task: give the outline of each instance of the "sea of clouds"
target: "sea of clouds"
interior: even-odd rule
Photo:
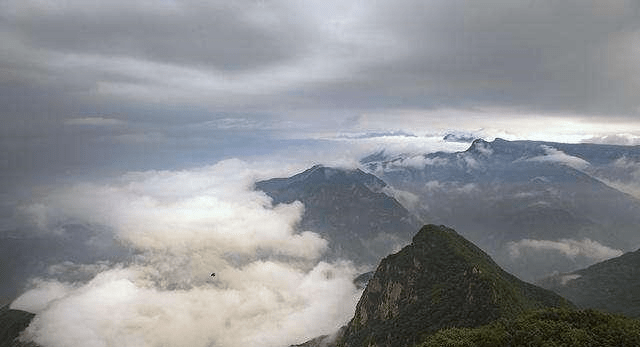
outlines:
[[[110,182],[80,183],[58,188],[21,207],[22,214],[40,233],[64,233],[66,224],[73,223],[109,233],[132,254],[126,260],[88,264],[63,263],[51,265],[49,276],[32,280],[31,288],[12,303],[11,307],[38,314],[23,336],[45,346],[283,346],[333,332],[350,319],[361,292],[352,284],[359,271],[346,261],[324,262],[319,260],[328,242],[312,231],[298,230],[297,226],[305,207],[299,202],[274,206],[268,196],[253,189],[253,182],[264,173],[239,160],[223,160],[215,165],[180,171],[152,171],[128,173]],[[71,280],[78,271],[87,274],[88,280]]]

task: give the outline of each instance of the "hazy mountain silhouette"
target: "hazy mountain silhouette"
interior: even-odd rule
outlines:
[[[326,167],[318,165],[289,178],[278,178],[257,182],[254,187],[268,194],[275,203],[290,203],[297,200],[305,204],[305,211],[300,226],[303,230],[313,230],[329,240],[329,251],[327,256],[332,258],[341,257],[352,260],[359,264],[375,266],[379,259],[409,242],[414,231],[420,224],[412,214],[396,200],[383,192],[387,184],[373,175],[357,170],[348,170]]]
[[[494,256],[498,263],[525,279],[532,280],[557,271],[566,272],[600,261],[599,255],[587,251],[571,256],[547,249],[518,252],[513,251],[521,240],[559,241],[568,240],[597,242],[600,246],[627,251],[632,247],[640,246],[640,234],[636,231],[640,222],[640,200],[609,186],[595,176],[608,172],[615,178],[614,169],[619,161],[640,162],[640,147],[581,144],[576,145],[533,141],[508,141],[497,139],[491,142],[476,139],[466,151],[453,153],[440,152],[416,155],[403,155],[391,157],[379,152],[362,160],[364,168],[382,179],[396,190],[396,198],[423,220],[432,223],[450,225]],[[402,199],[411,195],[414,199]]]
[[[613,258],[573,272],[555,275],[538,281],[541,286],[552,290],[569,299],[579,306],[585,308],[592,308],[614,313],[620,313],[631,317],[640,318],[640,250],[624,254],[619,257]]]
[[[547,307],[574,307],[567,300],[552,292],[522,281],[503,270],[483,251],[451,229],[444,226],[426,225],[414,237],[412,243],[397,253],[388,256],[381,261],[358,303],[353,319],[338,333],[335,342],[330,343],[330,337],[320,337],[301,346],[319,346],[323,344],[342,346],[412,346],[426,336],[446,327],[473,327],[483,325],[500,318],[511,318],[529,310]]]

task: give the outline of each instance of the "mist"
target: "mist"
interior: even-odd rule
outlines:
[[[31,280],[31,288],[14,301],[10,307],[36,313],[36,317],[23,336],[45,346],[106,346],[111,345],[166,346],[281,346],[302,342],[317,335],[332,333],[350,318],[360,293],[352,282],[358,271],[349,261],[323,262],[319,260],[328,242],[312,231],[296,229],[304,206],[298,202],[273,206],[266,194],[252,190],[253,181],[263,173],[239,160],[226,160],[213,165],[190,170],[130,172],[108,183],[80,183],[55,189],[21,208],[24,217],[38,233],[64,233],[68,223],[81,224],[92,230],[102,230],[123,247],[131,250],[131,255],[123,260],[78,264],[69,261],[50,265],[46,276]]]

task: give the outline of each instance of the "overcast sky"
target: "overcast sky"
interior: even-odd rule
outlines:
[[[441,141],[447,132],[472,137],[640,144],[640,0],[493,1],[425,0],[347,1],[343,0],[97,1],[0,0],[0,237],[35,233],[45,240],[65,238],[74,224],[128,246],[137,256],[130,261],[107,259],[103,262],[49,264],[48,275],[62,273],[56,280],[38,280],[14,305],[39,314],[29,331],[41,345],[184,345],[186,340],[192,346],[287,345],[333,331],[351,317],[359,293],[351,280],[360,271],[349,264],[319,262],[327,243],[317,234],[296,229],[304,208],[300,203],[273,206],[266,195],[252,190],[254,179],[291,175],[315,163],[353,167],[359,158],[382,149],[394,152],[425,152],[435,150],[464,150],[469,144]],[[87,272],[93,280],[76,283],[62,275]],[[528,246],[556,249],[562,244],[529,242]],[[219,272],[213,281],[208,272]],[[238,253],[243,263],[230,256]]]
[[[500,1],[280,1],[264,0],[210,1],[69,1],[1,0],[0,5],[0,115],[2,119],[0,164],[11,178],[99,170],[171,167],[214,162],[222,158],[268,153],[274,148],[290,148],[351,134],[402,132],[423,137],[460,129],[480,136],[578,141],[595,141],[640,144],[640,0]]]

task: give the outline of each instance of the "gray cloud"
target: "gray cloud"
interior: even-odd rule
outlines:
[[[493,1],[489,3],[471,3],[459,1],[431,2],[405,1],[381,6],[373,23],[390,31],[397,42],[397,48],[405,51],[404,57],[392,65],[380,64],[362,75],[366,84],[385,89],[390,94],[422,96],[426,105],[466,105],[499,104],[529,109],[550,109],[577,112],[636,112],[637,102],[629,98],[638,82],[637,64],[629,64],[640,59],[639,52],[630,52],[629,43],[638,41],[638,3],[621,1],[585,3],[580,1],[559,2],[537,1]],[[412,100],[420,106],[418,98]]]
[[[297,23],[295,12],[278,2],[243,1],[230,3],[224,2],[207,3],[188,1],[158,3],[115,1],[94,3],[90,6],[80,0],[56,4],[28,1],[24,2],[9,2],[5,5],[7,24],[24,45],[71,55],[123,56],[169,64],[202,66],[222,70],[254,69],[294,57],[305,50],[305,29],[302,23]]]
[[[639,40],[637,2],[612,2],[599,7],[598,2],[495,1],[480,5],[455,1],[411,1],[366,3],[335,1],[254,1],[199,3],[188,1],[158,2],[68,2],[56,4],[27,0],[0,3],[0,38],[4,44],[0,62],[0,164],[7,172],[2,193],[31,176],[60,177],[79,172],[178,166],[180,161],[195,165],[239,155],[263,154],[279,146],[298,147],[303,139],[334,141],[335,134],[383,134],[392,129],[402,133],[419,135],[411,141],[400,136],[351,142],[359,153],[390,147],[406,152],[421,151],[421,133],[442,134],[458,129],[491,137],[540,139],[577,142],[591,137],[593,141],[614,141],[612,134],[628,133],[634,139],[640,135],[637,113],[638,102],[640,54],[634,48]],[[95,115],[127,123],[113,126],[77,126],[81,123],[98,122]],[[278,138],[301,140],[284,145]]]
[[[105,117],[95,116],[97,117],[93,117],[71,118],[66,120],[65,124],[69,125],[88,126],[110,126],[123,125],[127,123],[118,119]]]
[[[612,0],[586,3],[582,1],[495,1],[479,4],[460,1],[421,1],[407,0],[369,4],[330,2],[307,2],[303,5],[277,1],[216,2],[208,4],[187,1],[155,3],[107,2],[100,3],[68,2],[60,6],[31,1],[9,1],[2,4],[3,18],[0,28],[6,53],[1,60],[3,77],[15,83],[63,87],[85,100],[118,99],[203,105],[223,105],[240,110],[249,105],[264,109],[283,109],[351,108],[356,109],[401,109],[453,107],[501,106],[521,110],[555,111],[577,114],[637,115],[640,84],[640,53],[634,48],[640,40],[639,4],[635,1]]]

